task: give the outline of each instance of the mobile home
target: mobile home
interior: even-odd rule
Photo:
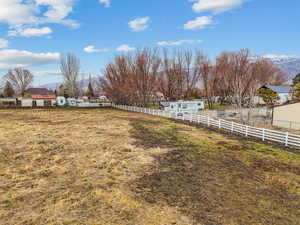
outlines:
[[[162,106],[163,110],[170,112],[175,113],[178,115],[188,114],[192,113],[196,113],[202,110],[204,110],[205,106],[204,105],[204,101],[200,100],[195,100],[191,101],[187,101],[161,102],[160,105]]]

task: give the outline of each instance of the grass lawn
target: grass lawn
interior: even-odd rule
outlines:
[[[218,110],[222,111],[228,109],[233,109],[237,106],[231,105],[223,105],[219,103],[213,103],[212,108],[213,106],[212,110]],[[205,109],[209,109],[207,103],[205,106]]]
[[[63,225],[67,224],[84,225],[300,225],[300,155],[286,150],[241,139],[232,138],[204,128],[198,128],[169,120],[131,112],[95,109],[91,110],[16,111],[0,110],[0,225]]]

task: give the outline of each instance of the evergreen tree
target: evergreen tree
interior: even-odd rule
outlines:
[[[276,103],[279,99],[279,97],[277,93],[272,90],[268,88],[261,88],[259,91],[259,95],[263,100],[266,104],[266,105],[271,106],[275,105]]]
[[[296,75],[293,80],[293,84],[295,85],[299,83],[300,83],[300,73]]]
[[[15,93],[15,92],[10,82],[7,81],[5,86],[3,92],[4,97],[14,97]]]
[[[90,98],[95,96],[94,91],[93,85],[92,82],[91,75],[89,78],[88,90],[87,91],[87,96],[90,97]]]
[[[300,102],[300,82],[298,83],[294,86],[293,95],[293,100],[298,102],[299,100]]]

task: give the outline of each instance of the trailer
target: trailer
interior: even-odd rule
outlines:
[[[187,114],[196,113],[200,111],[205,109],[205,106],[204,101],[200,100],[194,100],[190,101],[178,101],[164,102],[160,102],[160,106],[161,106],[163,110],[176,114],[179,116],[183,116],[183,114]]]

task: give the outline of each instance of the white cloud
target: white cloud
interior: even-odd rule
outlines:
[[[4,48],[8,47],[9,43],[8,41],[4,39],[0,39],[0,49],[3,48]]]
[[[39,8],[34,4],[32,2],[30,3],[23,3],[23,1],[19,0],[1,0],[0,3],[0,22],[5,23],[12,25],[37,22],[36,21],[36,19],[34,15],[39,12]]]
[[[108,8],[111,7],[111,0],[99,0],[100,3],[104,5],[104,7]]]
[[[117,48],[117,51],[122,52],[123,51],[124,52],[133,51],[137,48],[131,47],[128,45],[125,44],[120,46]]]
[[[133,20],[128,23],[130,28],[135,32],[137,32],[145,30],[149,27],[150,18],[148,17],[141,17],[143,18],[138,18],[134,20]]]
[[[10,36],[16,36],[31,37],[33,36],[38,37],[51,34],[53,32],[51,28],[47,27],[44,27],[40,28],[28,28],[26,29],[18,28],[14,30],[9,31],[8,34]]]
[[[62,24],[73,27],[78,27],[79,25],[77,21],[66,18],[72,13],[73,9],[74,0],[21,0],[0,0],[0,23],[5,23],[11,26],[12,28],[17,27],[27,26],[27,28],[31,26],[35,26],[39,24],[51,23]]]
[[[95,46],[91,45],[87,46],[84,48],[84,50],[85,52],[90,53],[102,52],[106,52],[110,50],[106,48],[101,49],[97,49]]]
[[[58,76],[62,75],[61,71],[59,70],[42,70],[40,71],[33,71],[34,76],[37,77],[50,76],[48,75],[54,76]]]
[[[185,23],[183,28],[186,30],[192,30],[203,29],[210,25],[214,23],[213,18],[210,16],[201,16],[203,17],[198,17],[195,19],[190,21],[189,20],[186,24]]]
[[[163,46],[179,46],[185,44],[198,44],[204,42],[201,40],[180,40],[176,41],[162,41],[157,43],[158,45]]]
[[[249,1],[247,0],[190,0],[195,3],[193,5],[193,9],[196,13],[197,12],[211,11],[216,14],[225,12],[230,10],[241,6],[244,2]]]
[[[5,70],[14,68],[18,67],[22,67],[24,68],[32,66],[38,66],[58,62],[60,55],[59,53],[50,53],[52,52],[44,53],[36,53],[28,51],[19,50],[11,49],[3,49],[5,50],[0,50],[0,70]]]

